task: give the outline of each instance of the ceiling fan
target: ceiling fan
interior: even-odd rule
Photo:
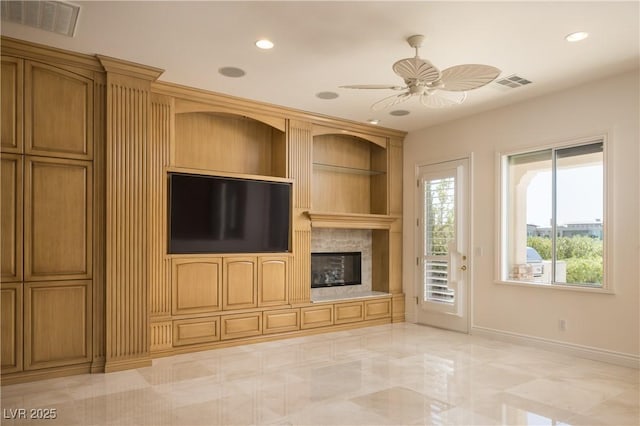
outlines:
[[[415,57],[402,59],[394,63],[392,67],[393,71],[404,80],[405,86],[368,84],[339,86],[340,88],[357,89],[389,89],[403,92],[402,93],[384,98],[374,103],[371,108],[377,111],[398,104],[418,95],[422,104],[427,107],[437,108],[461,104],[466,98],[466,91],[479,88],[489,83],[497,78],[501,71],[493,66],[478,64],[466,64],[454,66],[441,71],[429,62],[420,58],[417,50],[423,45],[424,35],[413,35],[407,39],[408,44],[415,49]]]

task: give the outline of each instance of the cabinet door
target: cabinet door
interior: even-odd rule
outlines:
[[[220,340],[220,317],[210,317],[191,319],[177,320],[173,321],[173,346],[181,346],[190,344],[214,342]]]
[[[91,278],[92,254],[92,167],[90,162],[25,156],[25,192],[24,267],[25,281],[72,279]]]
[[[23,356],[22,352],[23,346],[22,312],[23,304],[23,292],[21,283],[2,283],[0,291],[0,326],[1,330],[0,347],[1,372],[4,374],[22,370],[22,364]]]
[[[179,258],[172,260],[172,314],[176,315],[217,311],[222,310],[222,258],[216,258]]]
[[[22,280],[23,268],[23,186],[23,161],[21,155],[11,154],[2,154],[0,167],[1,181],[0,206],[1,221],[0,236],[0,258],[1,278],[2,282],[17,282]]]
[[[286,332],[296,331],[300,329],[300,309],[285,309],[281,310],[267,311],[263,312],[263,334],[279,333]]]
[[[221,330],[220,334],[222,340],[237,338],[256,336],[262,334],[262,312],[256,312],[252,313],[221,316]]]
[[[250,308],[257,306],[257,287],[256,280],[257,276],[256,257],[234,257],[230,258],[224,258],[223,289],[223,310]]]
[[[391,318],[391,299],[383,299],[381,300],[370,300],[364,302],[365,314],[364,320],[368,320],[384,318]]]
[[[22,153],[23,149],[23,60],[15,58],[3,56],[1,62],[0,77],[1,81],[0,112],[1,120],[0,124],[1,144],[2,152]]]
[[[339,324],[355,322],[364,321],[364,313],[363,302],[349,302],[345,303],[335,304],[335,324]]]
[[[25,283],[24,332],[25,370],[44,368],[88,362],[91,360],[90,345],[91,319],[90,287],[91,281],[87,280],[49,282],[39,283]]]
[[[258,302],[259,306],[268,306],[288,304],[288,285],[287,266],[288,258],[283,256],[264,256],[258,258]]]
[[[93,107],[93,82],[84,76],[44,64],[33,62],[25,62],[25,153],[35,155],[63,157],[67,158],[92,159]]]
[[[308,329],[333,325],[333,313],[334,315],[333,305],[323,305],[319,306],[301,307],[301,329]]]

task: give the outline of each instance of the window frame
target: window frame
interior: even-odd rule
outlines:
[[[496,152],[496,193],[497,211],[496,218],[497,240],[495,246],[495,262],[494,283],[499,284],[527,287],[595,293],[615,294],[613,274],[611,265],[614,253],[611,234],[612,228],[609,223],[612,216],[613,205],[611,196],[613,185],[609,160],[612,156],[607,134],[603,133],[580,138],[536,145],[528,145],[521,148]],[[508,230],[507,212],[508,206],[508,157],[515,155],[524,154],[551,149],[556,150],[587,145],[600,142],[603,146],[603,229],[603,281],[600,287],[577,284],[545,283],[526,281],[511,280],[506,273],[508,269],[507,248],[509,235]],[[551,189],[555,197],[555,187]]]

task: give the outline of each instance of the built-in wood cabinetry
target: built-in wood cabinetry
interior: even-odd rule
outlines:
[[[3,37],[1,81],[1,196],[0,263],[2,275],[0,293],[2,383],[8,383],[74,373],[112,371],[149,365],[153,357],[320,332],[404,320],[404,298],[400,273],[402,234],[402,139],[405,133],[157,81],[163,70],[100,55],[83,55]],[[292,189],[290,251],[277,253],[169,254],[168,249],[168,172],[228,176],[291,183]],[[378,294],[351,300],[313,301],[310,287],[311,238],[315,228],[372,229],[372,289]]]
[[[2,274],[2,365],[3,381],[22,374],[26,377],[46,377],[50,369],[71,367],[71,371],[90,371],[94,356],[93,334],[94,320],[93,316],[95,203],[94,170],[95,109],[96,71],[90,67],[79,66],[64,53],[53,54],[51,64],[34,54],[23,57],[16,53],[14,43],[9,43],[2,56],[1,154],[2,160],[1,252]]]

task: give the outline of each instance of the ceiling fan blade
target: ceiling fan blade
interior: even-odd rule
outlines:
[[[372,110],[377,111],[400,103],[405,101],[411,97],[411,93],[408,92],[397,95],[395,95],[384,98],[381,100],[374,103],[371,107]]]
[[[416,56],[417,57],[402,59],[394,63],[392,68],[395,73],[406,81],[409,80],[417,80],[425,83],[435,81],[440,78],[440,71],[429,62],[422,59]]]
[[[405,87],[394,85],[385,85],[367,84],[364,84],[360,85],[349,85],[339,86],[339,88],[356,89],[382,89],[401,90],[405,89]]]
[[[425,106],[431,108],[443,108],[458,105],[464,102],[467,95],[465,91],[447,92],[437,90],[429,92],[425,91],[420,98],[420,102]]]
[[[441,81],[442,85],[437,88],[442,90],[453,91],[465,91],[479,88],[489,83],[497,78],[501,71],[497,68],[491,66],[479,64],[465,64],[451,67],[442,71],[441,76]]]

